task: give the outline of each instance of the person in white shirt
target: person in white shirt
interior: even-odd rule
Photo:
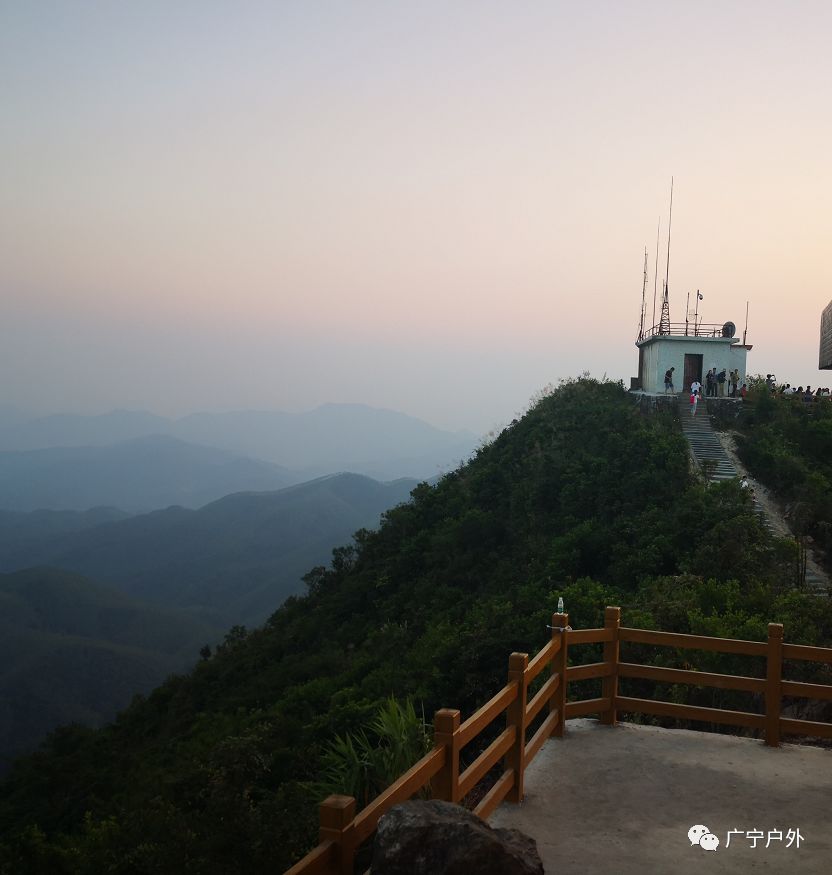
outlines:
[[[694,380],[691,384],[690,388],[692,394],[699,394],[701,389],[701,384],[698,380]]]

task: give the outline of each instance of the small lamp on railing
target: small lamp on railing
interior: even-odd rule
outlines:
[[[557,608],[557,612],[561,614],[565,613],[564,612],[564,602],[562,597],[558,598]]]

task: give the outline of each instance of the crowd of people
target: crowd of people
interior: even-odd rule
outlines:
[[[727,388],[727,396],[732,397],[745,396],[740,389],[740,379],[739,370],[736,368],[730,371],[725,368],[718,372],[715,366],[707,372],[705,379],[706,397],[725,397]],[[745,389],[745,383],[741,387]]]
[[[705,377],[704,393],[706,397],[728,397],[745,399],[748,393],[747,383],[741,381],[738,368],[729,371],[725,368],[718,372],[714,366],[707,373]],[[774,374],[766,374],[766,385],[772,395],[801,400],[808,403],[832,397],[831,387],[817,387],[813,390],[811,385],[794,387],[789,383],[778,383]],[[690,395],[691,411],[695,415],[698,400],[702,395],[703,385],[696,378],[690,385]],[[675,368],[671,367],[664,375],[665,392],[675,393],[673,379]]]
[[[799,399],[807,403],[819,400],[823,398],[828,398],[832,397],[832,393],[829,387],[817,387],[813,390],[809,384],[805,388],[801,385],[796,388],[792,387],[790,383],[782,383],[778,384],[775,375],[771,374],[767,374],[766,379],[766,384],[772,394],[786,398]]]

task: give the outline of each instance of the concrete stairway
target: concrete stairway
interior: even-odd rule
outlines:
[[[705,399],[700,400],[696,416],[690,414],[689,406],[680,400],[680,416],[682,431],[689,444],[693,460],[701,469],[703,461],[712,463],[709,475],[710,482],[725,480],[740,476],[737,469],[711,426],[710,418],[707,411]],[[829,586],[829,582],[825,575],[811,566],[815,563],[809,563],[806,572],[806,584],[810,590],[827,593]],[[773,525],[757,496],[753,494],[752,499],[754,508],[766,529],[773,534],[782,537],[791,535],[784,523],[782,532]]]
[[[738,476],[737,470],[712,428],[705,404],[704,398],[699,403],[696,415],[691,416],[688,405],[680,403],[680,418],[683,433],[689,443],[694,461],[701,469],[703,462],[711,462],[712,466],[709,477],[710,481],[716,481],[730,479]]]

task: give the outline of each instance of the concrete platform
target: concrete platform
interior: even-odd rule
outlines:
[[[619,873],[623,875],[709,873],[832,873],[832,750],[794,744],[768,749],[761,741],[717,734],[623,724],[609,728],[589,719],[569,720],[564,739],[549,739],[526,772],[524,801],[520,806],[505,803],[489,818],[492,826],[518,828],[535,838],[547,873]],[[690,842],[687,831],[694,825],[706,825],[720,842],[712,852]],[[800,847],[787,847],[788,829],[801,831]],[[755,830],[763,831],[755,849],[747,832]],[[782,841],[773,836],[766,848],[769,831],[781,830]],[[728,830],[741,830],[727,843]]]

